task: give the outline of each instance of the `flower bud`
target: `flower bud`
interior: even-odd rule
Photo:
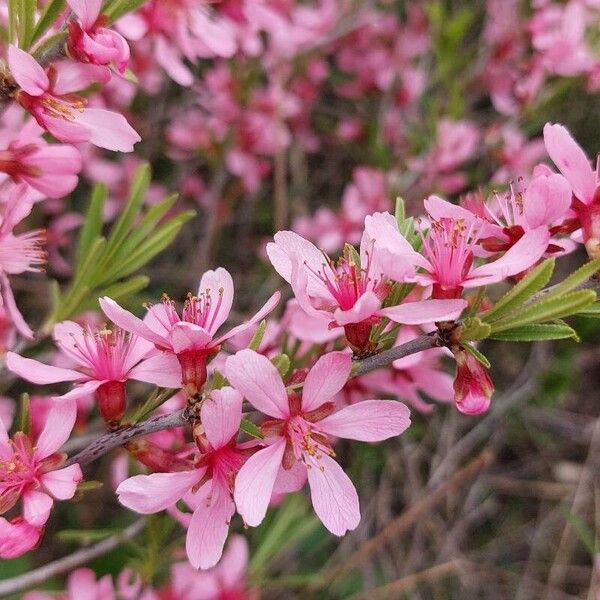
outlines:
[[[126,407],[126,384],[122,381],[110,381],[100,385],[96,392],[99,409],[102,416],[106,423],[112,426],[119,424],[124,415]]]
[[[494,386],[487,370],[474,356],[464,349],[452,350],[458,367],[454,383],[455,403],[458,410],[466,415],[478,415],[487,411],[490,404],[491,397],[494,391]]]

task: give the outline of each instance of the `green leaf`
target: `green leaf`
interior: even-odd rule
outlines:
[[[553,272],[555,263],[554,259],[547,259],[539,265],[496,302],[494,306],[481,317],[484,322],[492,322],[497,320],[516,309],[534,294],[547,284],[551,277]]]
[[[37,4],[36,0],[18,0],[18,6],[19,16],[18,14],[19,27],[18,31],[19,43],[20,48],[27,50],[31,44],[31,40],[34,29],[34,21]]]
[[[80,233],[80,237],[77,252],[77,261],[80,262],[86,258],[92,243],[102,234],[103,217],[103,209],[107,194],[106,186],[102,183],[97,183],[92,190],[89,207],[87,211],[84,223]]]
[[[103,10],[103,12],[108,19],[108,24],[112,24],[122,16],[128,13],[136,10],[143,5],[146,0],[114,0],[106,4]]]
[[[583,284],[587,281],[600,270],[600,257],[586,263],[558,284],[552,287],[544,297],[545,298],[552,298],[560,296],[575,289]]]
[[[545,298],[535,303],[523,307],[516,313],[512,314],[506,319],[492,323],[492,334],[494,334],[532,323],[538,323],[546,321],[553,320],[573,315],[595,302],[596,296],[595,292],[591,290],[579,290],[557,297]]]
[[[66,41],[67,35],[66,30],[61,30],[45,38],[35,49],[32,56],[39,62],[45,60],[46,54],[54,54],[55,48]]]
[[[63,541],[78,542],[85,545],[105,539],[122,532],[122,529],[118,528],[114,528],[112,529],[91,529],[87,530],[75,529],[69,529],[60,531],[56,534],[59,539]]]
[[[266,320],[263,319],[259,324],[257,329],[252,338],[249,344],[248,348],[252,350],[257,351],[262,341],[266,328]]]
[[[137,169],[132,182],[128,200],[119,217],[113,227],[107,243],[106,255],[103,261],[104,265],[110,264],[112,260],[118,253],[121,245],[125,240],[129,234],[132,226],[144,200],[151,180],[151,174],[149,165],[146,162]]]
[[[114,279],[122,278],[137,270],[147,263],[154,257],[171,244],[179,232],[183,224],[195,216],[195,211],[186,211],[174,217],[161,227],[134,251],[128,259],[124,259],[115,270],[112,275]]]
[[[47,32],[57,19],[59,15],[65,7],[65,0],[51,0],[46,6],[40,18],[34,28],[31,38],[31,43],[33,44]]]
[[[577,316],[588,318],[600,318],[600,302],[596,302],[584,310],[577,313]]]
[[[484,366],[489,369],[491,365],[487,357],[474,347],[470,344],[466,343],[461,343],[461,347],[472,355]]]
[[[242,419],[240,423],[240,429],[249,435],[255,438],[260,439],[264,439],[264,436],[261,431],[259,427],[249,420],[247,419]]]
[[[482,340],[490,336],[491,330],[491,326],[488,324],[483,322],[478,318],[469,318],[464,321],[460,335],[460,340],[465,342],[478,340]]]
[[[359,254],[355,247],[348,243],[344,244],[343,254],[345,258],[349,263],[353,263],[359,268],[361,268],[361,259]]]
[[[288,372],[290,368],[290,361],[289,357],[285,354],[278,354],[271,359],[271,362],[274,364],[282,378],[284,378]]]
[[[211,377],[210,382],[210,390],[220,389],[230,384],[227,379],[219,370],[215,369]]]
[[[573,338],[578,339],[577,332],[566,324],[553,323],[547,324],[533,323],[531,324],[518,327],[499,333],[491,335],[491,339],[513,342],[529,342]]]
[[[399,231],[402,226],[405,219],[405,203],[402,197],[398,196],[396,199],[395,208],[395,216]]]
[[[142,275],[138,275],[125,281],[114,284],[103,289],[98,293],[98,297],[103,296],[108,296],[114,300],[135,295],[137,293],[148,286],[150,279],[148,276]]]

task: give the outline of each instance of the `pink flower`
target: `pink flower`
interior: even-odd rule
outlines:
[[[474,260],[482,235],[486,235],[490,230],[490,225],[466,209],[451,204],[431,195],[426,201],[425,206],[432,219],[431,227],[423,241],[424,246],[425,274],[418,275],[416,279],[422,285],[432,285],[432,297],[437,298],[459,298],[464,288],[471,288],[498,282],[508,277],[521,273],[536,263],[546,251],[549,239],[548,230],[544,227],[539,227],[526,232],[522,236],[503,256],[491,262],[475,267]]]
[[[248,600],[257,599],[257,595],[247,589],[244,579],[247,566],[249,553],[246,539],[240,535],[234,535],[230,539],[219,563],[208,571],[197,571],[189,563],[183,562],[174,564],[171,569],[171,582],[170,587],[173,598],[177,600]]]
[[[494,391],[494,385],[485,367],[470,353],[462,349],[452,349],[457,365],[457,371],[454,383],[455,398],[455,405],[460,412],[469,415],[478,415],[487,411],[490,405],[491,397]]]
[[[64,144],[48,144],[41,136],[44,130],[32,119],[1,145],[0,156],[0,172],[6,173],[15,183],[25,183],[45,196],[52,198],[60,198],[70,193],[76,187],[78,180],[77,174],[81,169],[82,163],[80,153],[75,147]]]
[[[76,143],[88,141],[97,146],[110,150],[131,152],[135,143],[140,141],[140,137],[122,115],[102,109],[86,108],[86,100],[72,93],[86,87],[96,79],[104,77],[103,70],[91,65],[80,65],[73,63],[53,65],[45,71],[32,56],[11,44],[8,50],[8,61],[12,76],[21,89],[16,92],[15,100],[36,119],[38,123],[60,141]]]
[[[111,575],[106,575],[97,580],[95,572],[88,568],[79,568],[72,571],[69,576],[67,582],[67,589],[59,594],[58,596],[54,593],[37,592],[37,591],[25,593],[22,600],[115,600],[116,597]]]
[[[389,223],[385,212],[366,217],[360,252],[360,265],[352,248],[346,245],[343,257],[336,264],[311,243],[293,232],[281,231],[275,235],[275,242],[267,245],[267,253],[275,269],[291,286],[301,308],[310,316],[329,319],[329,328],[344,327],[346,338],[357,353],[373,350],[370,336],[373,326],[384,316],[403,323],[416,324],[458,317],[465,305],[463,301],[457,302],[419,302],[381,309],[381,305],[391,288],[391,280],[402,281],[414,280],[416,265],[425,264],[424,260],[399,233],[394,217],[388,214],[394,225]],[[396,227],[393,252],[389,250],[390,227]]]
[[[100,304],[107,317],[125,330],[135,334],[153,343],[158,350],[162,351],[161,358],[165,370],[180,370],[183,384],[190,395],[196,394],[205,383],[207,362],[210,356],[218,352],[223,342],[263,319],[278,303],[280,295],[277,291],[251,319],[216,338],[215,334],[228,317],[233,303],[234,291],[233,281],[230,274],[224,268],[219,268],[214,271],[210,270],[202,275],[197,296],[189,294],[180,317],[171,299],[165,295],[161,304],[148,307],[148,315],[143,321],[121,307],[111,299],[107,297],[100,299]]]
[[[68,0],[69,5],[78,18],[77,20],[73,19],[68,22],[69,35],[67,45],[69,55],[77,60],[98,65],[113,65],[122,74],[126,69],[130,54],[127,42],[119,33],[104,26],[106,22],[106,17],[100,14],[102,0]]]
[[[481,248],[492,254],[510,249],[522,238],[525,233],[537,229],[547,230],[547,245],[545,254],[561,253],[572,249],[573,243],[550,237],[557,233],[562,233],[565,228],[564,222],[570,214],[571,196],[571,187],[565,178],[555,173],[547,173],[538,168],[534,177],[524,190],[516,192],[512,184],[506,194],[494,193],[491,205],[482,202],[478,209],[484,214],[480,215],[494,225],[480,242]],[[444,201],[436,199],[440,207]]]
[[[123,415],[126,405],[126,382],[130,379],[141,381],[164,387],[177,388],[181,383],[179,372],[165,369],[161,356],[154,356],[143,360],[153,349],[152,344],[143,339],[132,336],[117,328],[94,331],[90,327],[84,328],[72,321],[66,321],[56,325],[53,333],[55,342],[64,356],[74,363],[75,369],[52,366],[11,352],[7,353],[6,362],[8,368],[21,377],[33,383],[44,385],[67,381],[75,383],[74,389],[57,398],[79,398],[95,392],[101,413],[107,422],[112,423],[118,422]]]
[[[32,339],[34,334],[23,318],[16,304],[9,281],[8,276],[28,272],[36,272],[42,270],[38,267],[45,262],[46,254],[41,248],[45,240],[45,232],[41,230],[33,230],[17,235],[13,234],[13,228],[31,213],[33,201],[31,196],[24,185],[14,186],[10,191],[6,202],[1,205],[0,213],[0,285],[3,308],[11,319],[16,329],[25,337]]]
[[[35,441],[22,432],[17,432],[10,440],[4,426],[0,421],[0,513],[8,512],[22,497],[23,505],[23,515],[10,522],[0,516],[0,557],[5,558],[17,556],[26,552],[36,545],[49,516],[53,501],[72,498],[78,484],[82,478],[82,473],[78,463],[61,469],[66,456],[56,453],[69,437],[76,418],[76,407],[74,402],[67,401],[57,405],[50,411],[43,430]]]
[[[358,496],[352,483],[333,457],[334,453],[328,435],[372,442],[380,441],[401,434],[410,424],[409,411],[405,405],[392,401],[367,400],[334,412],[333,398],[343,387],[351,373],[352,361],[348,353],[334,352],[321,356],[305,378],[302,396],[287,390],[275,366],[265,357],[247,348],[228,358],[225,371],[228,379],[257,409],[272,418],[261,425],[267,446],[250,457],[240,470],[236,479],[234,496],[238,510],[248,525],[256,526],[263,520],[280,470],[290,473],[295,467],[307,475],[314,509],[325,526],[334,534],[341,535],[357,526],[360,519]]]
[[[119,499],[124,506],[143,514],[155,513],[172,507],[182,498],[193,511],[189,524],[186,540],[187,557],[195,568],[207,569],[215,565],[220,559],[228,532],[230,519],[236,510],[232,495],[234,478],[247,457],[248,451],[244,446],[237,445],[235,441],[241,421],[242,395],[229,386],[218,390],[213,390],[203,403],[201,410],[201,425],[196,428],[194,435],[199,453],[195,458],[195,469],[186,471],[133,476],[122,483],[116,488]]]
[[[594,171],[584,152],[571,136],[566,128],[561,125],[547,123],[544,127],[544,141],[549,155],[570,184],[573,192],[572,208],[576,214],[582,229],[584,242],[588,253],[592,259],[600,255],[600,168],[599,164]]]

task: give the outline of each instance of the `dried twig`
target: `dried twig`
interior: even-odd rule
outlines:
[[[18,576],[0,582],[0,598],[29,588],[33,586],[44,582],[58,575],[69,572],[86,563],[109,552],[119,546],[123,541],[131,539],[138,535],[144,527],[145,519],[141,518],[122,531],[90,547],[81,549],[69,555]]]

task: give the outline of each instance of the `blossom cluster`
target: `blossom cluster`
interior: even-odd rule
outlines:
[[[553,294],[535,279],[559,257],[580,252],[598,272],[600,255],[600,164],[594,165],[564,125],[548,122],[534,139],[516,126],[553,82],[582,83],[589,94],[600,90],[600,60],[588,36],[600,19],[597,1],[536,2],[525,18],[518,3],[489,0],[475,67],[451,90],[458,106],[428,107],[427,97],[439,84],[451,88],[455,77],[435,48],[463,42],[442,37],[443,14],[408,1],[402,15],[377,4],[352,7],[338,0],[311,3],[231,0],[205,6],[193,0],[139,2],[131,12],[97,0],[67,0],[68,7],[34,42],[25,17],[9,18],[0,87],[0,350],[6,370],[6,388],[33,392],[22,400],[18,427],[13,399],[0,397],[0,559],[19,557],[40,545],[55,501],[76,500],[86,493],[84,471],[101,453],[71,451],[68,444],[100,430],[101,442],[126,434],[111,459],[112,489],[122,507],[143,515],[162,513],[185,530],[185,548],[176,548],[167,583],[156,584],[128,568],[114,581],[83,568],[71,572],[63,597],[254,599],[258,594],[244,577],[249,552],[246,540],[229,529],[260,527],[270,509],[308,485],[313,512],[328,531],[339,537],[357,528],[362,518],[358,493],[345,468],[342,439],[375,444],[395,439],[411,427],[411,409],[426,416],[436,409],[435,401],[453,405],[463,416],[477,417],[490,409],[495,387],[478,341],[489,338],[524,341],[576,336],[561,319],[580,313],[597,298],[568,279]],[[211,269],[210,247],[202,257],[198,287],[178,303],[179,287],[168,273],[147,292],[145,274],[126,280],[166,247],[180,228],[177,209],[192,201],[208,222],[198,248],[183,250],[198,255],[219,228],[235,227],[236,213],[251,212],[273,195],[275,235],[260,238],[258,255],[272,276],[263,286],[221,266]],[[297,174],[332,155],[326,179],[341,166],[348,177],[338,186],[342,201],[287,211],[286,184],[301,198],[313,182]],[[53,310],[43,324],[27,290],[28,272],[44,273],[45,264],[52,274],[70,284],[64,296],[56,283]],[[169,175],[144,187],[135,150]],[[461,100],[463,88],[491,107],[480,114]],[[263,303],[244,320],[236,308],[247,303],[247,294]],[[86,216],[77,202],[90,184],[93,188]],[[140,230],[140,248],[124,245],[134,229]],[[434,55],[439,64],[434,78],[425,67]],[[435,111],[426,131],[420,131],[426,111]],[[171,187],[181,190],[181,199],[163,198]],[[538,311],[538,292],[549,299]],[[179,414],[168,427],[153,426]],[[47,597],[32,591],[29,600]]]

